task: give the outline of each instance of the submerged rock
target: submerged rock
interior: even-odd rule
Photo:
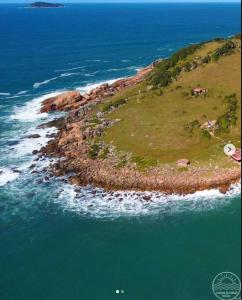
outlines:
[[[27,135],[26,138],[34,138],[34,139],[42,137],[38,134],[30,134],[32,135]]]

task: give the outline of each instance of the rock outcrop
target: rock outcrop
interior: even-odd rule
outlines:
[[[82,95],[77,91],[68,91],[70,92],[65,92],[59,95],[47,99],[42,102],[42,106],[40,112],[42,113],[46,112],[59,111],[66,111],[74,109],[80,106],[80,103],[83,99]]]
[[[124,89],[124,88],[133,86],[138,83],[142,81],[149,72],[153,69],[153,65],[151,65],[138,71],[138,73],[134,76],[123,79],[118,80],[111,84],[106,83],[99,86],[85,94],[81,95],[78,91],[71,91],[65,92],[57,96],[53,97],[47,99],[42,102],[42,106],[40,112],[42,113],[46,112],[61,111],[67,111],[74,110],[73,115],[78,113],[77,109],[83,106],[86,106],[87,103],[95,105],[100,102],[104,99],[113,96],[117,92]]]

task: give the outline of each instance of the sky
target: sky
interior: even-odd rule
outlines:
[[[235,2],[240,3],[240,0],[0,0],[0,3],[31,3],[37,1],[42,1],[56,3],[102,3],[106,2],[113,3],[117,2],[132,3],[134,2],[139,3],[143,2],[147,3],[154,2],[161,3],[159,2],[173,3],[171,2],[179,3],[186,2],[199,3],[203,2],[206,3],[211,2],[222,3],[220,2],[227,3],[231,3]]]

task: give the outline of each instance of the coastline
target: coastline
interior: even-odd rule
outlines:
[[[115,164],[112,159],[89,159],[88,154],[90,147],[86,142],[91,136],[91,138],[100,136],[105,128],[98,128],[92,132],[86,132],[85,127],[90,112],[92,108],[117,92],[126,88],[140,83],[151,70],[155,64],[154,63],[139,71],[135,76],[129,77],[115,81],[110,84],[103,84],[82,95],[77,93],[71,92],[64,93],[62,98],[57,96],[46,100],[42,102],[41,112],[62,111],[67,111],[66,117],[52,121],[49,123],[41,125],[45,127],[52,126],[56,126],[59,130],[54,139],[49,141],[47,145],[40,150],[39,156],[55,157],[59,159],[57,162],[49,166],[48,170],[55,176],[67,176],[70,184],[81,186],[91,185],[105,189],[107,191],[125,191],[129,190],[138,191],[152,191],[161,192],[167,194],[177,194],[184,195],[211,189],[217,189],[225,194],[232,184],[239,182],[241,176],[239,163],[235,163],[234,167],[214,170],[203,168],[204,169],[189,168],[185,173],[170,167],[164,168],[153,167],[143,171],[139,171],[135,165],[131,165],[118,168]],[[107,124],[106,127],[112,126],[114,124]]]

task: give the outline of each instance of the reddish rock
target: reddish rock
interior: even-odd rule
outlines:
[[[74,185],[80,185],[81,181],[80,180],[77,176],[73,176],[69,177],[69,182]]]
[[[74,108],[79,106],[81,101],[83,98],[81,94],[79,92],[75,91],[69,91],[53,97],[47,99],[42,102],[42,106],[40,111],[41,113],[55,111],[65,111],[70,110]]]

